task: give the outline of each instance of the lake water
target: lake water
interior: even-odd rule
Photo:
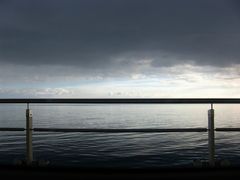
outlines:
[[[161,167],[184,166],[192,163],[194,159],[208,159],[207,133],[203,132],[191,133],[193,132],[179,133],[125,133],[121,134],[107,133],[59,133],[33,132],[33,143],[34,159],[41,160],[39,159],[49,160],[51,166],[92,167],[109,167],[146,168]],[[211,107],[208,105],[187,105],[183,104],[179,105],[133,104],[86,104],[82,105],[50,104],[32,104],[30,108],[33,110],[33,127],[56,128],[199,128],[207,128],[207,110]],[[25,132],[0,132],[0,164],[11,164],[17,159],[25,159]],[[229,160],[233,166],[240,166],[240,133],[236,132],[216,132],[216,158]],[[25,113],[26,105],[0,104],[0,127],[25,127]],[[215,127],[240,127],[240,105],[214,105],[215,113]]]

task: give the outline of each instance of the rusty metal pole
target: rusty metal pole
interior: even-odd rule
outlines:
[[[27,104],[26,115],[26,161],[27,165],[31,165],[33,160],[32,142],[32,112],[29,108],[29,104]]]
[[[214,167],[215,165],[215,158],[214,160],[215,154],[215,142],[214,121],[214,111],[212,103],[211,105],[211,109],[208,110],[208,142],[209,158],[209,163],[210,167]]]

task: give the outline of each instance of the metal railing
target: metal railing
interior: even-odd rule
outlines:
[[[61,132],[65,133],[72,132],[84,132],[107,133],[160,133],[183,132],[208,132],[208,160],[209,166],[214,167],[215,165],[215,131],[219,131],[230,132],[234,131],[236,132],[240,132],[240,128],[214,128],[214,113],[213,104],[240,104],[240,99],[232,98],[218,98],[212,99],[203,98],[205,99],[189,98],[177,98],[171,99],[167,98],[155,99],[147,98],[149,99],[136,99],[0,99],[0,104],[4,104],[8,103],[15,104],[27,104],[26,115],[26,128],[16,128],[0,127],[0,131],[26,131],[26,164],[30,166],[33,162],[32,136],[32,132]],[[58,128],[32,128],[32,112],[28,105],[32,103],[36,104],[45,103],[57,103],[68,104],[72,103],[83,104],[210,104],[210,108],[208,111],[208,128],[183,128],[161,129],[157,128],[127,129],[88,129]]]

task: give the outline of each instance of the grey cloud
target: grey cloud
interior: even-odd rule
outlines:
[[[35,1],[27,0],[9,0],[7,1],[0,1],[0,61],[2,64],[41,65],[60,65],[75,66],[89,71],[99,69],[105,71],[112,68],[117,69],[135,65],[140,59],[152,59],[151,65],[156,67],[169,66],[186,63],[193,63],[199,65],[226,66],[240,63],[240,52],[238,48],[240,47],[240,15],[237,10],[240,6],[237,0],[200,0],[196,1],[188,0],[101,0],[80,0],[76,1],[50,0]],[[116,61],[120,58],[125,59],[124,61]]]

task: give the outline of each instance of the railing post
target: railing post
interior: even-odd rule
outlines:
[[[28,106],[26,110],[26,161],[27,165],[31,165],[33,160],[32,142],[32,112],[29,108],[29,103]]]
[[[215,143],[214,126],[214,110],[212,104],[211,105],[211,109],[208,110],[208,141],[209,157],[209,163],[210,167],[214,167],[215,165],[215,158],[214,160],[215,154]]]

